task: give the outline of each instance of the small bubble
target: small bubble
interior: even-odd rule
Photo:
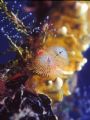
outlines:
[[[20,7],[22,7],[21,3],[19,6]]]
[[[32,23],[35,23],[35,20],[33,20]]]
[[[32,15],[31,11],[29,14]]]
[[[49,16],[47,16],[46,18],[48,21],[49,17]]]
[[[18,1],[14,1],[15,5],[17,2]]]
[[[4,28],[2,26],[1,31],[4,32]]]

